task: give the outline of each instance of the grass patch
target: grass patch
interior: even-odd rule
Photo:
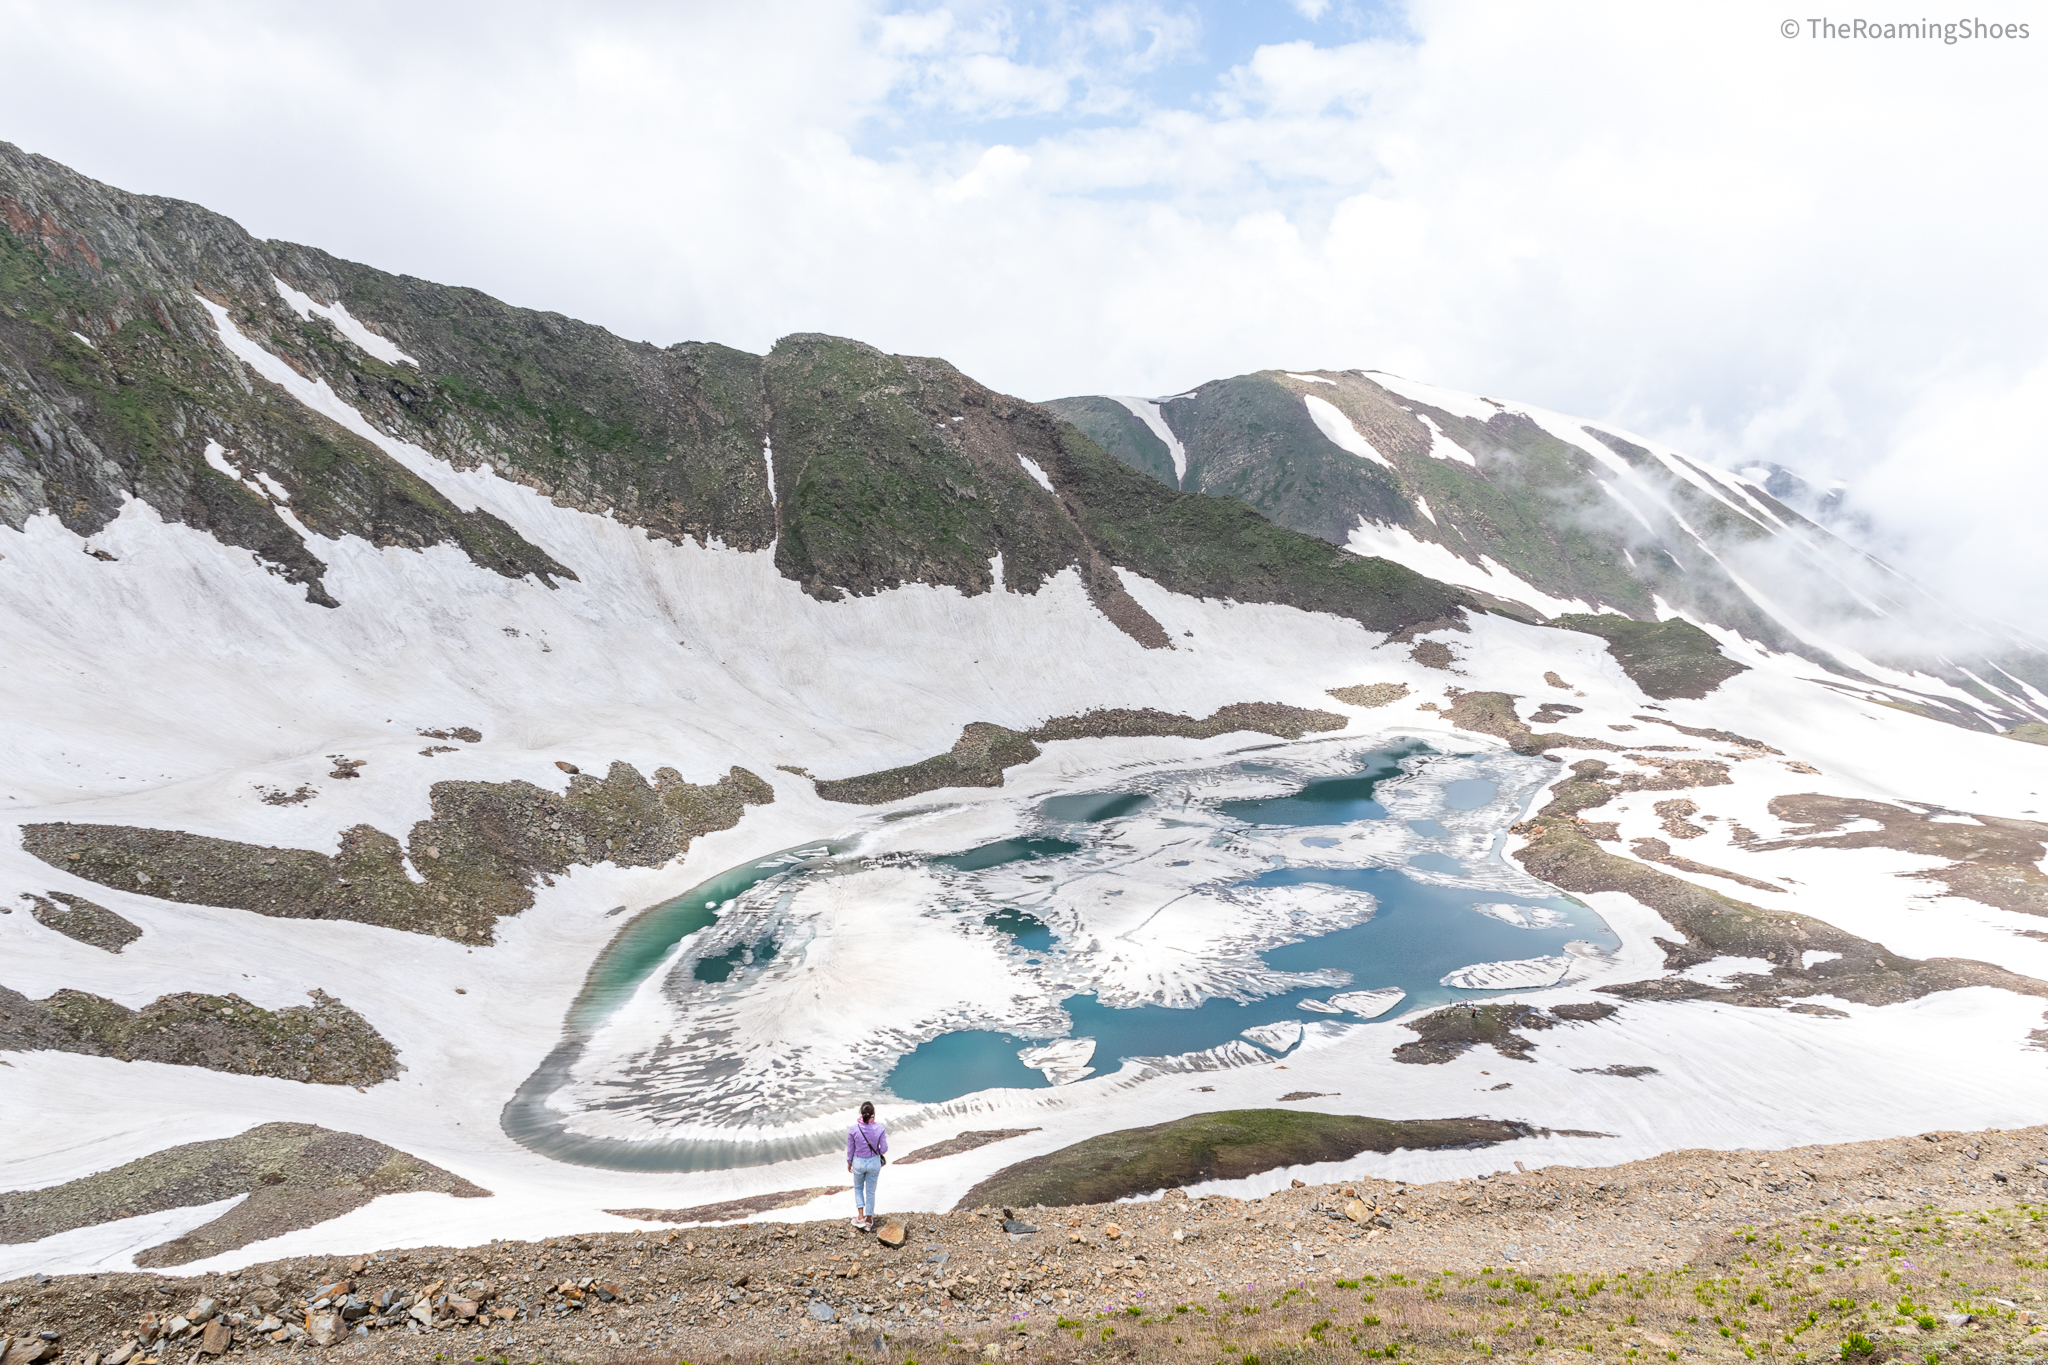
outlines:
[[[1485,1146],[1528,1135],[1530,1128],[1511,1122],[1470,1118],[1400,1121],[1308,1111],[1249,1109],[1193,1115],[1167,1123],[1107,1133],[1000,1170],[968,1191],[956,1207],[1094,1204],[1212,1179],[1238,1179],[1283,1166],[1347,1159],[1362,1152]]]

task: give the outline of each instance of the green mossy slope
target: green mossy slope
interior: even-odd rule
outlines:
[[[1420,1150],[1487,1146],[1531,1134],[1526,1124],[1474,1118],[1402,1121],[1294,1110],[1250,1109],[1199,1114],[1157,1125],[1114,1131],[1002,1169],[968,1190],[955,1207],[1096,1204],[1211,1180],[1239,1179],[1282,1167],[1344,1160],[1365,1151]]]

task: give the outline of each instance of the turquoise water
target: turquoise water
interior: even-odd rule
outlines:
[[[1218,809],[1228,817],[1257,825],[1311,826],[1386,819],[1389,813],[1373,796],[1379,782],[1402,775],[1401,760],[1428,752],[1427,746],[1417,742],[1372,754],[1360,774],[1308,783],[1298,791],[1285,797],[1221,802]]]
[[[1482,779],[1460,779],[1446,785],[1444,802],[1450,809],[1465,811],[1480,809],[1492,802],[1499,794],[1496,784]]]
[[[1047,819],[1059,823],[1098,823],[1128,814],[1150,803],[1153,798],[1143,793],[1091,793],[1049,798],[1040,808]]]
[[[570,1010],[566,1031],[577,1035],[595,1026],[626,1000],[647,976],[654,972],[683,938],[716,922],[718,908],[772,878],[808,868],[832,852],[827,845],[815,844],[789,850],[725,871],[683,894],[636,917],[608,944],[592,966],[584,990]],[[736,965],[743,950],[735,949],[730,956]],[[766,940],[767,954],[773,956],[773,939]],[[724,980],[723,975],[698,979]]]
[[[1054,936],[1050,928],[1041,920],[1027,912],[1011,908],[1006,908],[985,918],[984,923],[1010,935],[1020,948],[1037,951],[1046,951],[1051,948]]]
[[[777,940],[771,934],[750,945],[746,944],[735,945],[723,954],[699,959],[693,970],[694,979],[707,982],[722,982],[728,979],[735,968],[772,961],[779,947]]]
[[[657,971],[682,939],[717,922],[719,909],[747,891],[778,877],[810,871],[832,855],[835,845],[816,843],[793,848],[726,870],[676,898],[644,912],[622,928],[593,963],[583,989],[565,1017],[563,1038],[507,1102],[499,1117],[502,1129],[519,1144],[561,1161],[608,1169],[663,1171],[718,1169],[745,1162],[811,1154],[807,1151],[770,1145],[636,1143],[568,1134],[546,1101],[574,1064],[589,1033],[626,1002],[647,977]],[[710,961],[724,965],[726,976],[744,960],[745,946]],[[773,956],[773,939],[752,945],[757,960],[762,949]],[[723,980],[725,976],[704,977],[705,963],[698,963],[699,979]]]
[[[1006,839],[960,854],[935,857],[930,862],[965,872],[977,871],[1012,862],[1052,857],[1079,851],[1082,845],[1055,838]],[[1095,798],[1078,798],[1089,801]]]
[[[1260,954],[1276,971],[1302,972],[1336,968],[1351,973],[1351,985],[1299,989],[1245,1003],[1215,998],[1192,1008],[1104,1006],[1094,995],[1076,995],[1061,1002],[1074,1024],[1070,1036],[1095,1038],[1097,1047],[1090,1064],[1105,1074],[1129,1057],[1168,1056],[1220,1046],[1256,1025],[1287,1020],[1361,1023],[1356,1016],[1304,1011],[1299,1001],[1355,990],[1398,986],[1408,996],[1381,1021],[1455,1000],[1480,999],[1503,993],[1462,990],[1440,985],[1441,976],[1475,962],[1557,955],[1568,941],[1585,940],[1606,948],[1619,941],[1591,909],[1563,897],[1531,897],[1418,883],[1396,869],[1278,869],[1245,884],[1259,886],[1320,882],[1368,892],[1378,903],[1369,922]],[[1044,1043],[986,1031],[963,1031],[931,1040],[901,1060],[887,1082],[892,1092],[907,1100],[940,1103],[996,1083],[982,1078],[999,1073],[1017,1077],[1000,1083],[1029,1089],[1050,1086],[1042,1074],[1016,1061],[1016,1050]],[[1474,902],[1543,905],[1567,915],[1565,922],[1543,929],[1521,929],[1472,910]]]
[[[986,1030],[961,1030],[931,1040],[900,1060],[888,1079],[888,1089],[901,1098],[916,1101],[943,1101],[988,1088],[1038,1088],[1050,1085],[1041,1072],[1025,1066],[1016,1055],[1022,1049],[1045,1042]]]
[[[1609,948],[1619,941],[1591,909],[1568,898],[1434,885],[1415,880],[1397,868],[1278,868],[1242,883],[1251,887],[1320,883],[1366,892],[1377,902],[1374,917],[1365,924],[1266,951],[1260,957],[1277,971],[1304,972],[1334,968],[1350,973],[1351,984],[1289,991],[1247,1003],[1215,998],[1193,1007],[1107,1007],[1091,994],[1068,997],[1061,1005],[1073,1022],[1069,1036],[1097,1041],[1091,1065],[1106,1074],[1131,1057],[1168,1056],[1220,1046],[1253,1026],[1286,1020],[1360,1022],[1356,1016],[1304,1010],[1299,1002],[1345,991],[1398,986],[1407,997],[1382,1020],[1445,1003],[1503,994],[1445,988],[1439,978],[1474,962],[1554,956],[1574,939]],[[1015,1058],[1017,1050],[1046,1042],[977,1029],[941,1035],[901,1058],[886,1085],[906,1101],[944,1102],[995,1084],[1045,1089],[1051,1083]],[[1257,826],[1321,826],[1389,818],[1374,794],[1378,783],[1401,774],[1401,760],[1430,751],[1419,743],[1370,755],[1359,774],[1309,783],[1285,796],[1220,803],[1226,815]],[[1104,820],[1139,808],[1145,801],[1098,793],[1050,800],[1042,808],[1048,817],[1071,821]],[[1478,902],[1545,906],[1565,916],[1563,922],[1541,929],[1519,928],[1473,910]],[[1053,935],[1039,920],[1020,911],[1005,910],[986,919],[1028,949],[1049,950]],[[1495,782],[1465,778],[1445,786],[1445,805],[1458,810],[1479,810],[1500,796]],[[1417,870],[1453,876],[1469,876],[1466,865],[1442,853],[1421,852],[1407,860]],[[1416,820],[1408,827],[1429,837],[1447,837],[1450,831],[1434,820]],[[1310,835],[1300,842],[1334,848],[1339,840]]]

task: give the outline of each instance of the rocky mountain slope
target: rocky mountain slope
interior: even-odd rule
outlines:
[[[1652,622],[1676,614],[1756,650],[1801,656],[1850,688],[1966,726],[2001,731],[2045,718],[2048,646],[2038,638],[1964,616],[1812,520],[1830,507],[1828,495],[1778,467],[1726,472],[1649,441],[1540,408],[1451,391],[1377,370],[1241,374],[1162,399],[1075,397],[1047,403],[1121,461],[1175,488],[1237,498],[1281,524],[1517,603],[1541,619],[1593,612]],[[1808,508],[1795,511],[1773,489]]]
[[[378,546],[456,545],[480,567],[550,583],[576,574],[486,510],[460,507],[383,445],[393,441],[463,469],[487,468],[564,506],[603,515],[662,539],[774,552],[777,570],[823,600],[922,582],[984,593],[999,555],[1007,588],[1030,593],[1065,567],[1078,568],[1098,608],[1150,646],[1167,642],[1115,579],[1120,564],[1180,589],[1253,601],[1305,601],[1386,630],[1437,617],[1465,599],[1396,566],[1323,553],[1227,502],[1172,496],[1128,473],[1037,407],[993,393],[940,360],[885,355],[858,342],[816,335],[788,336],[765,358],[699,342],[658,349],[570,319],[510,307],[475,292],[390,275],[294,244],[257,242],[232,222],[191,204],[126,194],[0,144],[0,520],[17,529],[41,511],[88,538],[106,526],[128,496],[244,550],[322,605],[336,605],[306,533],[359,537]],[[251,346],[360,417],[340,422],[286,400],[244,361]]]
[[[1259,1113],[1260,1150],[1174,1182],[1247,1195],[1312,1180],[1461,1178],[1508,1164],[1595,1166],[1690,1149],[1860,1140],[1935,1126],[2013,1126],[2043,1103],[2048,749],[1995,734],[2040,705],[2020,659],[1997,685],[1816,645],[1749,588],[1726,547],[1825,544],[1738,480],[1535,413],[1353,375],[1258,377],[1162,405],[1020,402],[934,361],[802,333],[757,356],[694,342],[665,348],[247,234],[197,206],[132,195],[0,150],[0,1106],[22,1115],[0,1160],[4,1208],[43,1210],[0,1236],[0,1271],[121,1271],[170,1244],[191,1276],[284,1257],[641,1229],[651,1214],[742,1208],[792,1222],[837,1206],[844,1104],[872,1094],[902,1145],[941,1153],[889,1167],[892,1207],[943,1209],[1010,1168],[1050,1169],[1107,1134],[1212,1132],[1203,1115]],[[1571,489],[1670,538],[1666,553],[1553,515]],[[1435,926],[1460,955],[1423,971],[1420,948],[1341,954],[1402,924]],[[924,1101],[899,1069],[920,1056],[940,1078]],[[321,1216],[277,1219],[279,1181]]]

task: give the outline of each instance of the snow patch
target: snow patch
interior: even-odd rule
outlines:
[[[1475,911],[1517,927],[1529,929],[1548,928],[1564,922],[1569,918],[1562,912],[1547,906],[1501,903],[1480,903],[1470,907]]]
[[[1820,963],[1839,959],[1842,955],[1838,952],[1814,950],[1806,950],[1801,957],[1801,966],[1805,969],[1809,969]]]
[[[1428,505],[1426,499],[1417,494],[1415,501],[1418,510],[1434,524],[1437,524],[1438,519]]]
[[[1378,371],[1365,371],[1366,376],[1381,387],[1413,402],[1427,405],[1452,415],[1486,423],[1503,410],[1501,406],[1468,394]]]
[[[1282,372],[1288,377],[1304,382],[1327,384],[1335,385],[1335,381],[1317,375],[1289,372]]]
[[[1303,1025],[1297,1021],[1280,1021],[1243,1030],[1241,1036],[1277,1054],[1283,1055],[1299,1044],[1303,1034]]]
[[[226,450],[216,441],[208,440],[204,452],[204,458],[209,467],[237,482],[261,498],[287,504],[291,501],[286,490],[267,474],[259,471],[253,479],[246,477],[226,460]]]
[[[1399,988],[1390,987],[1332,995],[1329,999],[1329,1003],[1357,1016],[1365,1018],[1372,1018],[1387,1013],[1405,998],[1406,992]]]
[[[1559,955],[1537,958],[1474,964],[1451,972],[1439,979],[1441,985],[1466,990],[1500,990],[1554,985],[1561,981],[1575,962],[1572,956]]]
[[[1122,404],[1143,422],[1167,446],[1175,473],[1175,480],[1177,488],[1185,480],[1188,462],[1185,448],[1164,420],[1159,401],[1111,394],[1112,400]],[[1192,393],[1175,397],[1193,397]]]
[[[97,347],[83,334],[73,330],[70,334],[91,349],[97,350]]]
[[[1443,582],[1513,599],[1541,612],[1546,617],[1597,610],[1586,602],[1557,598],[1535,587],[1487,556],[1481,556],[1478,565],[1464,559],[1441,544],[1420,539],[1404,527],[1371,522],[1361,515],[1358,525],[1351,532],[1344,547],[1358,555],[1388,559]]]
[[[1061,1086],[1080,1080],[1093,1073],[1094,1068],[1089,1064],[1097,1044],[1091,1037],[1056,1041],[1042,1046],[1020,1050],[1017,1055],[1026,1066],[1041,1071],[1054,1086]]]
[[[316,314],[327,317],[342,334],[366,353],[387,364],[405,363],[417,367],[418,362],[388,340],[376,334],[350,315],[343,304],[323,305],[274,276],[275,287],[288,306],[300,316],[308,320]]]
[[[1697,964],[1678,974],[1686,979],[1716,986],[1726,986],[1733,977],[1740,975],[1768,975],[1776,965],[1762,958],[1733,956],[1721,956],[1704,963]]]
[[[124,1218],[63,1232],[24,1244],[0,1245],[0,1278],[12,1279],[57,1266],[64,1268],[57,1273],[121,1273],[135,1271],[135,1254],[193,1231],[220,1217],[248,1197],[243,1193],[213,1202]]]
[[[1019,452],[1017,457],[1025,472],[1048,493],[1056,493],[1054,485],[1042,467],[1035,461]]]
[[[1389,469],[1395,468],[1391,462],[1373,448],[1358,431],[1346,415],[1327,401],[1315,395],[1305,395],[1303,401],[1316,425],[1331,442],[1352,455],[1371,460]]]

